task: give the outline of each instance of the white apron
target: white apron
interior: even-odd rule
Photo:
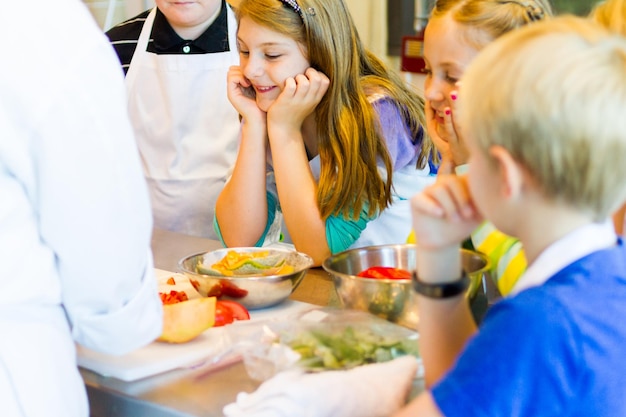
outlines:
[[[126,78],[126,82],[129,98],[129,112],[133,125],[146,179],[149,187],[155,227],[191,235],[214,238],[213,223],[215,201],[234,165],[238,149],[238,138],[240,127],[238,115],[227,98],[227,71],[230,66],[240,64],[236,44],[236,21],[230,6],[226,6],[228,15],[229,40],[230,52],[183,55],[160,55],[146,52],[156,13],[156,8],[150,12],[143,27]]]

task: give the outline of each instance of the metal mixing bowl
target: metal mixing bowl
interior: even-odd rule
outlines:
[[[212,251],[193,254],[181,259],[178,264],[179,270],[187,276],[195,287],[203,296],[218,295],[220,299],[230,299],[240,303],[249,309],[257,309],[271,306],[280,303],[289,297],[293,290],[297,287],[309,268],[314,264],[312,258],[305,254],[293,250],[278,248],[239,247],[237,248],[226,248]],[[294,267],[294,272],[284,275],[257,275],[235,276],[219,276],[209,275],[199,272],[198,265],[209,267],[223,258],[230,251],[235,251],[239,253],[264,252],[265,251],[285,253],[287,255],[286,262]],[[224,287],[231,290],[223,291]]]
[[[356,275],[360,272],[370,267],[379,266],[394,267],[413,272],[416,267],[416,246],[411,244],[389,245],[372,246],[348,250],[334,255],[326,259],[323,264],[323,268],[332,276],[337,294],[340,301],[345,308],[367,311],[375,315],[404,326],[412,328],[417,327],[418,317],[416,298],[410,280],[361,278]],[[487,276],[490,267],[488,257],[481,253],[460,248],[462,255],[462,262],[465,272],[469,275],[471,282],[467,292],[467,297],[471,298],[475,296],[484,279],[491,279]]]

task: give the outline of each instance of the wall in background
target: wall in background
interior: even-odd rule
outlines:
[[[99,25],[103,30],[107,30],[118,23],[123,21],[138,14],[142,11],[154,6],[154,0],[83,0],[89,9]]]

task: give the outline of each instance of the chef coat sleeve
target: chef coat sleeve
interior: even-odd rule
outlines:
[[[150,246],[152,219],[147,190],[126,108],[126,98],[122,75],[116,58],[105,37],[101,36],[78,41],[81,53],[65,66],[65,76],[53,85],[43,86],[50,104],[41,109],[47,115],[40,117],[39,137],[32,146],[32,152],[38,160],[36,178],[38,184],[37,203],[41,239],[54,251],[62,289],[62,301],[76,341],[90,348],[112,354],[127,352],[150,342],[160,334],[162,325],[162,306],[158,296]]]

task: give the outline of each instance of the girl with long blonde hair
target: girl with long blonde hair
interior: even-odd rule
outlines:
[[[345,3],[341,0],[242,0],[237,9],[240,66],[231,68],[228,78],[229,98],[242,117],[240,150],[233,174],[217,201],[215,227],[226,246],[259,246],[274,243],[280,235],[281,214],[287,229],[282,231],[297,249],[311,255],[318,265],[331,254],[348,248],[377,244],[405,242],[411,225],[408,198],[433,181],[434,147],[424,133],[424,100],[393,71],[363,46]]]

